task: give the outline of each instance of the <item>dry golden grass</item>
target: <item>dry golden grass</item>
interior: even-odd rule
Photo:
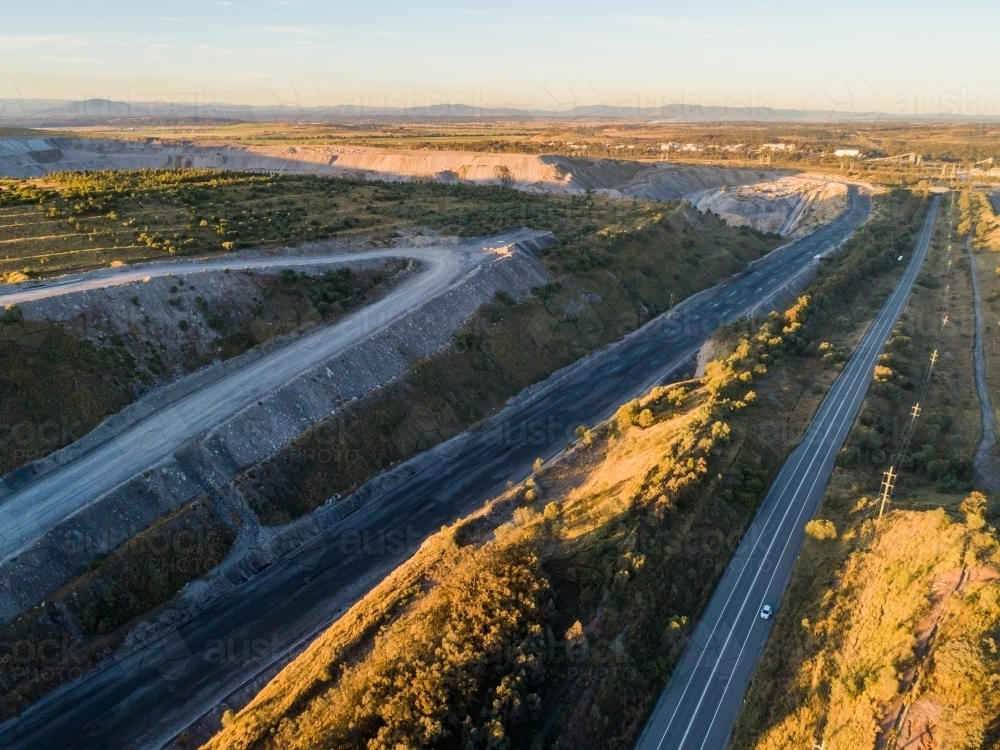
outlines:
[[[859,430],[889,429],[884,459],[877,463],[854,462],[836,469],[818,515],[838,531],[836,540],[814,533],[807,541],[738,723],[732,747],[763,750],[792,747],[824,741],[829,748],[942,747],[992,747],[998,739],[994,728],[1000,705],[992,696],[1000,671],[991,642],[1000,623],[1000,609],[994,604],[993,581],[999,557],[993,529],[981,530],[981,517],[966,523],[953,521],[969,488],[972,454],[979,435],[978,408],[972,378],[972,307],[968,264],[952,234],[959,215],[945,208],[935,232],[932,251],[908,305],[902,329],[911,339],[907,346],[891,345],[889,357],[883,359],[897,388],[874,385],[880,396],[870,393],[847,446],[857,443]],[[876,496],[883,469],[891,456],[919,389],[907,390],[905,380],[922,381],[933,349],[940,354],[910,451],[932,442],[943,472],[959,472],[935,477],[924,469],[904,461],[893,502],[897,508],[878,526]]]
[[[1000,623],[995,566],[1000,562],[995,535],[951,520],[942,510],[931,511],[895,511],[877,528],[869,522],[851,530],[839,541],[809,539],[799,564],[800,571],[825,580],[828,587],[808,610],[796,605],[783,614],[783,624],[768,650],[773,651],[779,638],[788,671],[775,674],[773,661],[759,674],[733,741],[733,748],[781,749],[823,742],[830,748],[881,748],[913,740],[913,719],[931,703],[943,710],[933,718],[933,731],[919,748],[983,748],[984,733],[1000,711],[1000,698],[992,687],[1000,681],[1000,661],[987,639],[994,638]],[[855,548],[832,576],[823,572],[839,556],[831,548]],[[783,679],[770,689],[768,702],[761,701],[761,683],[780,674]],[[910,723],[900,722],[902,733],[896,728],[902,709],[920,700],[924,705],[908,712]]]

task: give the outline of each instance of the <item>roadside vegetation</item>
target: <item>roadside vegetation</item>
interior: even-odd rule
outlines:
[[[73,335],[62,327],[39,321],[24,321],[18,308],[9,308],[0,317],[0,419],[0,476],[72,442],[132,401],[138,381],[135,359],[122,347],[114,344],[98,347]]]
[[[990,196],[978,190],[966,189],[959,195],[958,204],[961,214],[956,233],[961,236],[970,236],[974,249],[988,249],[996,251],[1000,250],[1000,219],[997,215]]]
[[[985,244],[973,241],[972,248],[975,255],[981,298],[981,311],[984,331],[983,346],[986,364],[985,371],[987,385],[994,408],[995,421],[1000,423],[1000,415],[995,411],[1000,403],[1000,252],[1000,236],[990,233]]]
[[[972,372],[973,315],[968,262],[951,230],[963,219],[957,200],[955,210],[942,212],[930,254],[900,324],[892,334],[857,421],[840,456],[817,519],[807,526],[807,541],[736,729],[732,747],[766,750],[826,742],[827,747],[876,748],[993,748],[998,746],[996,687],[1000,674],[995,641],[1000,633],[998,546],[990,500],[972,484],[972,460],[979,436],[979,412]],[[892,464],[899,473],[892,501],[881,521],[879,496],[884,472]],[[919,401],[921,409],[915,423],[910,415]],[[939,353],[931,373],[932,352]]]
[[[870,748],[994,748],[1000,746],[995,722],[1000,710],[996,687],[1000,674],[996,643],[1000,630],[1000,555],[995,528],[984,526],[982,496],[974,493],[963,504],[969,513],[953,515],[940,508],[926,511],[895,510],[880,523],[845,521],[834,536],[815,535],[808,540],[795,576],[809,576],[824,584],[812,594],[809,607],[788,604],[770,644],[781,643],[782,657],[769,645],[766,669],[759,671],[732,746],[782,749],[814,742],[831,747]],[[763,682],[770,678],[778,682],[765,688]],[[785,664],[776,670],[778,657]]]
[[[532,478],[513,487],[482,510],[433,536],[418,553],[337,622],[239,713],[224,715],[222,731],[207,748],[502,747],[625,748],[630,746],[682,650],[684,641],[785,456],[798,439],[842,364],[842,356],[855,346],[903,267],[894,259],[909,251],[923,218],[924,201],[901,191],[878,198],[876,217],[827,265],[808,293],[782,314],[736,324],[721,332],[715,346],[720,355],[707,365],[704,377],[659,388],[621,407],[613,419],[590,430],[581,429],[569,451],[547,465],[537,461]]]

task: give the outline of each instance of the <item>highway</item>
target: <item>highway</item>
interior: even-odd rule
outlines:
[[[438,447],[408,480],[369,503],[295,553],[270,566],[146,649],[115,660],[81,680],[64,686],[0,728],[0,747],[6,749],[63,750],[67,736],[78,749],[159,747],[256,675],[298,650],[408,556],[427,535],[480,507],[510,480],[526,477],[536,456],[551,457],[564,448],[578,424],[592,425],[610,416],[619,405],[666,378],[684,364],[722,322],[739,317],[845,239],[869,217],[870,199],[852,187],[846,212],[825,227],[760,259],[747,271],[690,298],[622,340],[569,366],[518,399],[486,424]],[[348,534],[386,538],[391,533],[401,534],[406,543],[401,549],[386,545],[366,550],[343,546]],[[255,643],[271,644],[261,654],[239,658],[218,658],[220,644]]]
[[[250,259],[240,261],[241,268],[327,266],[374,259],[411,258],[420,261],[422,269],[380,299],[332,324],[305,335],[194,392],[170,402],[98,446],[76,457],[6,496],[0,495],[0,562],[16,556],[48,530],[96,498],[170,455],[187,441],[211,429],[310,368],[330,358],[450,287],[453,283],[491,256],[487,248],[466,244],[425,247],[403,247],[346,254]],[[80,291],[138,282],[153,276],[198,274],[208,271],[221,271],[234,261],[217,260],[150,264],[146,266],[84,275],[0,294],[0,307]]]
[[[941,197],[934,195],[916,247],[904,275],[822,403],[800,444],[790,455],[769,490],[756,517],[737,550],[701,618],[636,747],[640,750],[722,750],[727,747],[747,689],[775,620],[758,616],[764,603],[773,606],[777,614],[804,540],[804,526],[815,515],[834,467],[835,459],[849,432],[865,396],[884,345],[903,310],[928,251]]]

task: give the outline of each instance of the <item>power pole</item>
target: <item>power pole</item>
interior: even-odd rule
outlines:
[[[889,502],[895,481],[898,475],[894,473],[894,467],[891,465],[884,475],[884,479],[882,485],[880,500],[880,509],[878,519],[880,522],[884,513],[885,506]]]
[[[920,404],[916,403],[911,410],[911,418],[915,421],[918,417],[920,413],[921,409]]]

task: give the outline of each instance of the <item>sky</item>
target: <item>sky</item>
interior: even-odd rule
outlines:
[[[899,114],[957,113],[1000,116],[1000,81],[995,50],[1000,33],[1000,8],[995,1],[845,0],[835,3],[740,0],[635,2],[421,2],[311,2],[307,0],[88,0],[0,0],[0,99],[80,100],[95,97],[132,101],[299,105],[423,106],[457,102],[482,107],[526,107],[558,111],[577,105],[604,104],[624,110],[676,103],[722,106],[878,111]]]

